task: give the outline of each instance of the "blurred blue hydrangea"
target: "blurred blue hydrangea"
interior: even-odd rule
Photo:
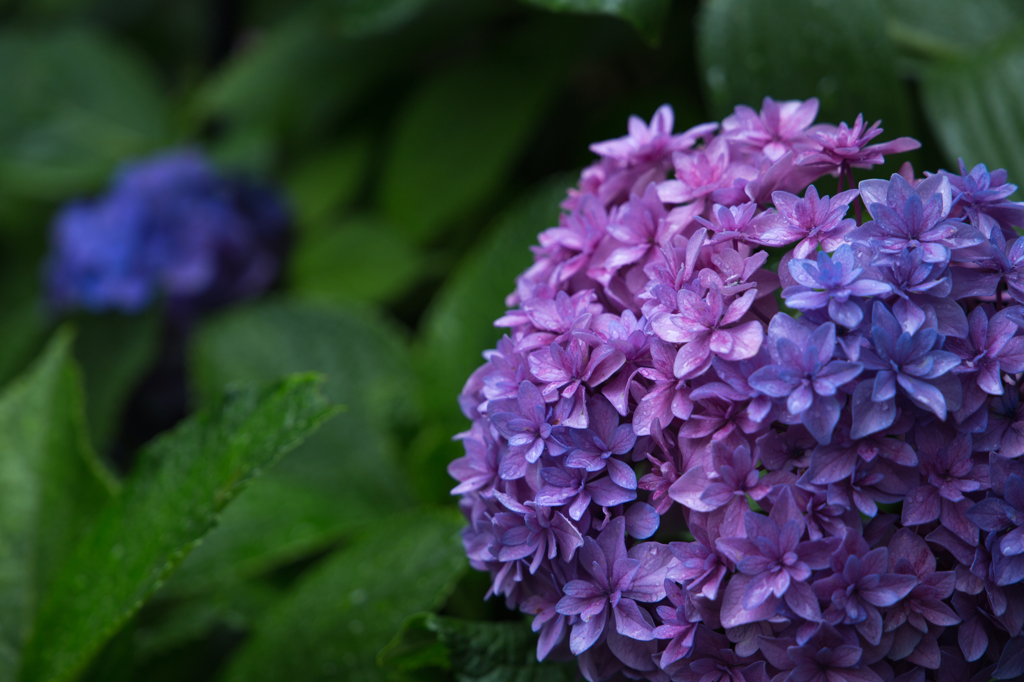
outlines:
[[[279,196],[250,182],[221,176],[197,149],[171,151],[123,167],[115,176],[111,190],[94,200],[70,202],[57,215],[53,224],[51,250],[44,267],[48,300],[54,310],[69,310],[137,312],[163,297],[173,314],[186,316],[237,300],[253,297],[267,290],[279,276],[288,235],[289,215]]]

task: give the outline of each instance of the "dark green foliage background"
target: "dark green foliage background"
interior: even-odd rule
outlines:
[[[674,105],[678,129],[725,116],[739,102],[758,107],[762,98],[820,98],[822,121],[882,118],[887,137],[915,135],[925,146],[882,170],[890,173],[906,158],[920,171],[984,162],[1024,181],[1024,4],[1010,0],[210,0],[0,0],[0,547],[0,682],[295,680],[552,682],[575,679],[572,661],[536,663],[528,621],[483,598],[488,579],[467,570],[445,466],[461,449],[450,437],[467,426],[454,397],[500,332],[492,326],[537,234],[557,221],[559,200],[590,157],[588,143],[624,134],[628,114],[648,116],[664,101]],[[249,175],[281,187],[294,213],[294,241],[282,283],[267,298],[210,316],[194,332],[185,351],[190,418],[142,447],[130,439],[136,407],[161,398],[145,380],[166,348],[160,309],[136,317],[80,315],[64,326],[41,303],[39,270],[53,213],[63,202],[100,193],[119,163],[183,144],[203,147],[225,173]]]

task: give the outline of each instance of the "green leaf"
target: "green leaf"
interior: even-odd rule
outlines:
[[[69,360],[70,333],[60,331],[31,369],[0,395],[0,530],[0,679],[15,679],[22,647],[32,627],[38,598],[52,583],[55,571],[63,564],[89,524],[111,496],[115,484],[96,459],[87,441],[79,376]]]
[[[84,315],[75,320],[79,332],[75,347],[75,355],[82,367],[85,380],[87,416],[95,443],[103,451],[111,444],[125,403],[136,386],[157,355],[160,346],[162,317],[159,309],[155,308],[147,313],[130,316],[116,314],[100,315]]]
[[[962,157],[969,168],[978,163],[984,163],[991,169],[1006,168],[1013,183],[1014,178],[1024,178],[1024,46],[1024,31],[998,48],[983,52],[970,59],[959,61],[937,62],[925,71],[922,88],[925,112],[948,158],[952,160]]]
[[[286,183],[291,200],[304,231],[311,228],[334,212],[346,207],[356,196],[363,187],[371,153],[371,146],[366,138],[358,138],[345,141],[314,154],[306,159],[290,173]]]
[[[671,0],[523,0],[528,3],[552,11],[585,14],[600,14],[618,17],[632,24],[641,36],[652,46],[657,46],[660,42],[671,7]]]
[[[166,106],[155,78],[139,57],[93,33],[81,29],[41,32],[10,29],[0,32],[0,81],[4,82],[5,94],[0,103],[0,178],[6,192],[53,198],[98,187],[121,159],[149,152],[166,140]]]
[[[458,682],[571,682],[577,678],[577,662],[537,662],[536,651],[537,637],[526,622],[475,622],[429,614],[420,614],[408,620],[402,631],[380,655],[381,665],[396,672],[399,679],[420,680],[437,679],[429,673],[432,668],[449,671]]]
[[[433,0],[332,0],[331,8],[343,35],[351,38],[367,36],[388,31],[408,22]]]
[[[198,333],[192,351],[192,364],[200,396],[208,396],[233,381],[259,381],[293,371],[318,371],[327,376],[325,389],[330,399],[345,409],[271,472],[255,482],[245,496],[227,510],[220,526],[206,539],[167,586],[170,592],[189,593],[210,589],[257,574],[330,545],[342,535],[388,511],[405,507],[411,497],[397,464],[391,433],[395,425],[413,420],[413,375],[405,343],[393,328],[373,316],[330,305],[278,301],[241,308],[209,321]]]
[[[196,415],[145,448],[120,497],[104,509],[73,554],[63,563],[51,589],[41,602],[35,628],[24,651],[21,679],[25,682],[57,682],[74,678],[214,525],[220,512],[257,472],[269,466],[316,428],[332,411],[320,389],[317,377],[295,376],[264,389],[240,389],[225,398],[218,407]]]
[[[428,241],[455,221],[476,209],[498,189],[520,155],[541,118],[561,72],[556,63],[535,64],[540,60],[523,57],[524,64],[508,61],[459,65],[430,79],[416,91],[400,116],[382,178],[380,201],[385,213],[394,225],[415,240]]]
[[[5,384],[31,361],[43,345],[52,323],[40,303],[38,258],[26,256],[22,250],[12,250],[11,257],[0,263],[0,385]],[[4,221],[0,216],[0,225]]]
[[[485,350],[493,348],[504,331],[494,327],[493,322],[505,312],[504,298],[515,288],[515,278],[533,262],[529,246],[536,243],[538,233],[557,223],[561,202],[574,179],[565,176],[551,180],[516,204],[489,229],[489,236],[467,255],[432,302],[425,315],[417,357],[417,365],[424,377],[426,394],[423,403],[430,411],[426,429],[421,434],[416,455],[418,466],[414,481],[421,486],[421,494],[441,502],[453,484],[444,471],[444,465],[460,453],[460,445],[451,442],[452,435],[466,428],[467,422],[458,407],[457,397],[468,377],[483,361],[481,355]]]
[[[377,653],[390,641],[408,616],[439,606],[467,564],[458,531],[463,522],[455,513],[419,511],[386,519],[363,531],[358,539],[304,576],[293,593],[270,611],[228,667],[225,682],[276,682],[280,680],[299,682],[340,678],[363,681],[380,680],[385,676],[376,663]]]
[[[160,608],[158,617],[142,612],[143,617],[132,633],[135,661],[140,662],[171,653],[189,644],[207,638],[214,629],[222,627],[238,632],[249,631],[258,620],[281,596],[282,590],[261,582],[246,581],[235,584],[224,590],[175,603],[169,606],[161,603],[154,603]]]
[[[227,62],[200,90],[196,104],[200,113],[235,122],[277,130],[288,128],[315,129],[318,122],[333,121],[367,89],[392,71],[404,53],[401,48],[385,41],[344,41],[334,34],[324,18],[314,12],[301,12],[298,16],[282,22]]]
[[[725,116],[739,103],[758,109],[765,95],[780,100],[818,97],[821,102],[819,121],[852,122],[861,111],[869,121],[882,119],[889,137],[913,132],[909,97],[894,68],[895,53],[883,29],[885,18],[876,0],[710,0],[703,6],[698,23],[698,58],[716,115]]]
[[[895,44],[927,56],[944,58],[966,56],[974,51],[1001,40],[1019,28],[1024,16],[1024,5],[1004,0],[978,0],[968,3],[957,0],[881,0],[887,16],[887,33]]]
[[[367,217],[351,219],[332,229],[323,228],[312,234],[301,235],[294,252],[290,269],[292,290],[301,295],[336,301],[356,300],[371,301],[388,301],[407,290],[424,270],[424,260],[405,234],[399,233],[377,219]]]
[[[283,589],[263,581],[248,581],[234,585],[229,589],[185,600],[166,602],[155,596],[104,647],[78,679],[87,682],[180,682],[184,680],[208,680],[214,666],[219,667],[226,654],[225,642],[241,637],[250,631],[256,622],[284,593]]]

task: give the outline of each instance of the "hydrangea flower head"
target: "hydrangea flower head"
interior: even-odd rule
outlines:
[[[670,109],[660,108],[649,125],[631,118],[628,136],[592,146],[600,156],[570,192],[560,224],[541,233],[534,264],[521,275],[498,324],[509,332],[467,383],[459,402],[473,426],[460,436],[467,453],[449,466],[468,521],[464,542],[473,567],[491,572],[493,593],[535,617],[539,656],[575,654],[587,682],[641,678],[655,682],[913,682],[982,679],[1017,671],[1024,616],[1024,325],[1024,240],[1016,236],[1023,216],[1005,172],[978,167],[915,177],[912,170],[851,186],[851,168],[869,169],[889,155],[920,146],[908,138],[878,142],[881,124],[816,124],[817,100],[780,102],[767,98],[759,111],[740,106],[724,121],[673,134]]]
[[[138,312],[162,296],[171,307],[186,313],[257,295],[268,289],[279,276],[289,220],[282,202],[269,191],[238,180],[221,177],[197,150],[170,152],[125,166],[116,176],[109,192],[93,200],[70,203],[57,215],[53,225],[51,251],[44,268],[49,304],[59,310]]]

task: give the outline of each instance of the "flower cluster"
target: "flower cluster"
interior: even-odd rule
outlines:
[[[162,296],[174,312],[185,315],[264,292],[278,278],[290,218],[277,196],[248,182],[221,177],[197,150],[171,152],[126,166],[117,176],[109,192],[96,200],[71,203],[58,214],[53,225],[51,252],[44,268],[49,302],[56,310],[70,310],[138,312]]]
[[[509,330],[466,384],[459,403],[473,426],[459,436],[467,453],[449,465],[468,524],[463,538],[472,566],[492,574],[491,593],[534,617],[539,658],[572,652],[587,680],[646,679],[658,682],[875,682],[1014,678],[1024,672],[1020,643],[1024,618],[1024,444],[1024,408],[1018,386],[1024,371],[1024,242],[1014,229],[1024,226],[1024,203],[1013,203],[1005,172],[978,167],[917,177],[908,163],[893,177],[854,183],[852,173],[919,145],[908,137],[874,144],[880,126],[815,124],[818,102],[765,100],[760,113],[742,106],[722,122],[674,134],[672,109],[662,106],[649,124],[632,117],[628,136],[591,146],[599,157],[569,192],[559,225],[540,233],[533,265],[519,277],[498,325]]]

